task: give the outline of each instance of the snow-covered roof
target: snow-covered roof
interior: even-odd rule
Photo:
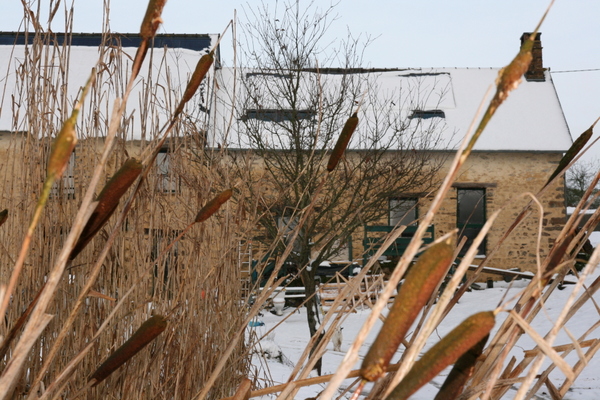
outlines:
[[[424,133],[421,138],[417,134],[405,148],[430,148],[439,150],[456,147],[467,131],[487,90],[491,94],[499,69],[430,68],[431,69],[376,70],[355,72],[356,76],[370,81],[365,102],[359,113],[359,127],[350,144],[351,149],[367,148],[369,142],[402,140],[398,127]],[[474,149],[482,151],[545,151],[562,152],[570,147],[572,140],[550,74],[547,70],[545,81],[523,81],[499,109]],[[154,49],[154,54],[147,57],[128,104],[124,137],[129,139],[152,138],[174,108],[201,54],[195,50],[163,47]],[[237,95],[233,96],[233,70],[225,68],[210,72],[221,78],[215,104],[210,101],[209,85],[205,85],[188,105],[186,120],[205,129],[210,113],[212,132],[209,136],[209,145],[250,146],[237,133],[242,110],[232,111],[231,98],[244,98],[237,84]],[[27,95],[20,83],[30,71],[23,67],[27,48],[23,45],[0,45],[0,131],[29,131]],[[100,54],[97,47],[74,45],[69,48],[68,64],[62,61],[59,53],[67,51],[61,46],[46,48],[41,66],[52,68],[51,81],[55,88],[66,89],[69,110]],[[111,48],[105,52],[99,71],[103,85],[91,94],[97,98],[87,100],[88,107],[93,103],[94,112],[107,120],[115,97],[122,94],[136,47],[123,47],[121,53]],[[308,89],[316,83],[333,89],[344,77],[338,73],[304,72]],[[61,122],[64,115],[63,105],[57,102],[52,118]],[[432,145],[425,132],[435,128],[441,139]],[[395,113],[406,126],[383,120]],[[286,141],[275,134],[271,139],[284,148]],[[277,106],[266,101],[261,107],[272,108]],[[152,91],[143,92],[147,82],[151,83]],[[233,130],[222,136],[232,120]],[[340,118],[340,129],[350,112]],[[355,97],[346,111],[356,107]],[[213,45],[218,35],[210,35]],[[240,70],[236,76],[244,76]]]
[[[366,97],[380,102],[375,106],[369,106],[369,100],[360,108],[358,136],[362,125],[373,123],[374,110],[381,110],[381,104],[394,104],[393,112],[397,112],[401,119],[409,122],[408,128],[419,123],[427,128],[432,124],[442,133],[442,138],[433,149],[455,148],[467,132],[487,92],[486,107],[495,89],[494,84],[500,68],[437,68],[433,69],[412,69],[366,72],[360,71],[362,77],[367,76],[377,83],[368,85],[370,91]],[[563,152],[570,147],[572,140],[550,73],[545,71],[546,81],[528,81],[523,78],[521,85],[508,98],[500,108],[475,146],[476,151],[540,151]],[[318,80],[307,77],[305,81],[327,85],[322,82],[341,82],[342,76],[339,72],[334,74],[321,74]],[[227,138],[228,145],[246,147],[244,140],[237,137],[235,125]],[[223,87],[232,88],[233,71],[225,69],[222,73]],[[363,133],[363,137],[353,138],[350,148],[361,148],[367,134]],[[266,99],[259,107],[271,109],[275,106]],[[383,138],[387,139],[395,134],[391,129]],[[232,107],[228,104],[223,109],[224,115],[229,115],[226,109]],[[237,77],[248,73],[237,71]],[[425,118],[419,118],[416,109]],[[280,140],[276,132],[273,139]],[[316,73],[306,72],[307,76]],[[230,119],[223,117],[224,122]]]
[[[55,93],[65,89],[69,113],[80,90],[87,80],[93,67],[98,64],[97,84],[86,99],[79,123],[85,125],[84,120],[87,105],[88,115],[95,113],[98,120],[107,121],[112,109],[115,98],[123,95],[137,47],[107,47],[102,54],[98,47],[91,46],[73,45],[68,48],[61,46],[45,46],[41,55],[39,68],[46,69],[46,80],[24,79],[27,74],[32,74],[31,62],[33,46],[18,45],[0,45],[0,131],[12,131],[29,132],[30,101],[49,101],[49,110],[55,110],[50,117],[53,121],[51,125],[60,127],[63,115],[60,110],[64,107]],[[208,53],[208,48],[201,51],[180,47],[172,48],[155,46],[147,55],[128,102],[123,136],[128,139],[152,138],[166,121],[181,95],[202,54]],[[197,119],[204,126],[208,101],[207,86],[202,86],[198,93],[188,104],[187,113]],[[212,47],[216,42],[218,35],[198,35],[197,43],[202,42]],[[168,35],[170,43],[183,43],[177,35]],[[32,100],[28,85],[36,85],[36,99]],[[182,35],[186,41],[191,41],[190,35]],[[100,130],[97,134],[102,136],[107,133]],[[41,94],[44,90],[48,92],[44,98]],[[144,118],[140,113],[140,109],[145,111]],[[149,82],[151,90],[147,90]],[[29,82],[24,86],[23,81]]]

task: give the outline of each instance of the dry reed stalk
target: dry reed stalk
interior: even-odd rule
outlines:
[[[33,314],[32,319],[39,318],[50,301],[56,286],[66,263],[66,257],[67,247],[74,246],[72,244],[82,228],[84,218],[89,217],[88,206],[91,202],[91,198],[93,194],[93,189],[99,178],[107,157],[110,146],[118,125],[118,120],[115,113],[110,123],[113,128],[112,134],[109,132],[105,145],[105,150],[101,162],[97,165],[96,170],[89,189],[74,223],[74,228],[68,238],[67,243],[71,242],[71,244],[66,246],[61,254],[62,261],[59,261],[52,273],[45,291],[42,294],[40,301]],[[126,95],[131,91],[133,83],[134,82],[130,81]],[[39,307],[40,311],[36,311]],[[25,334],[27,333],[27,328]]]
[[[298,380],[253,391],[250,393],[252,398],[282,392],[291,386],[295,387],[297,389],[303,387],[326,383],[335,375],[333,374],[329,374],[320,376],[302,379]],[[360,369],[349,371],[349,373],[345,379],[360,377]],[[400,363],[389,365],[388,371],[392,372],[398,370]],[[233,397],[226,397],[219,400],[233,400]]]
[[[555,265],[559,262],[566,250],[565,240],[570,241],[569,235],[564,233],[573,229],[573,222],[575,218],[571,218],[566,224],[544,264],[539,266],[539,271],[538,275],[523,292],[516,306],[522,316],[526,316],[526,321],[531,321],[537,314],[541,308],[542,303],[535,304],[539,299],[542,286],[547,282],[548,277],[541,272],[552,268],[551,265]],[[499,376],[502,363],[498,360],[502,360],[507,356],[508,352],[515,344],[522,331],[515,327],[512,319],[506,319],[490,343],[485,355],[486,356],[484,364],[475,374],[473,381],[475,385],[484,380],[488,383],[488,393],[493,386],[494,378],[490,379],[490,376],[495,377]],[[542,297],[542,301],[549,296],[558,285],[557,281],[548,287]],[[488,371],[491,369],[495,371],[491,376]]]
[[[38,223],[45,205],[49,196],[51,188],[55,181],[60,178],[66,167],[67,163],[76,144],[77,138],[75,131],[75,126],[79,111],[91,85],[95,77],[95,72],[93,69],[90,77],[85,85],[83,90],[73,109],[71,116],[66,120],[52,145],[52,149],[48,163],[46,180],[44,182],[44,187],[37,204],[26,234],[24,239],[9,282],[6,293],[0,304],[0,315],[5,315],[9,300],[13,292],[23,267],[25,259],[27,255],[34,231]],[[2,387],[1,378],[0,379],[0,388]]]
[[[333,314],[332,310],[346,298],[356,292],[361,281],[371,269],[375,262],[392,243],[399,237],[407,226],[399,226],[389,233],[382,245],[361,270],[361,272],[351,280],[351,284],[347,285],[339,294],[332,307],[325,317],[321,325],[317,330],[315,337],[311,339],[297,363],[288,380],[292,382],[296,379],[305,379],[312,369],[318,358],[316,356],[308,362],[299,378],[296,378],[301,366],[309,355],[311,345],[315,343],[316,339],[321,333],[327,325]],[[298,388],[293,385],[288,385],[282,392],[278,398],[284,399],[294,395]],[[326,345],[327,341],[323,341],[322,348]]]
[[[52,151],[48,165],[46,179],[44,183],[44,188],[36,206],[34,214],[30,223],[15,265],[5,294],[0,307],[0,315],[4,315],[22,269],[31,241],[33,234],[50,193],[51,186],[54,182],[63,172],[76,142],[76,137],[74,128],[77,117],[83,101],[94,79],[95,71],[93,71],[74,107],[70,118],[64,124],[52,147]],[[21,339],[17,344],[15,353],[0,379],[0,399],[4,398],[12,384],[12,380],[20,370],[25,360],[25,354],[33,343],[33,339],[27,336],[36,334],[35,339],[41,332],[38,327],[47,324],[44,307],[50,300],[52,296],[51,292],[55,289],[59,274],[52,274],[55,276],[49,278],[44,290],[32,314],[30,322],[26,326]],[[16,353],[18,348],[20,352]]]
[[[419,225],[413,238],[395,268],[381,296],[375,305],[370,315],[358,334],[353,343],[339,367],[323,393],[320,395],[325,399],[331,399],[333,395],[343,380],[345,375],[350,371],[352,366],[358,360],[358,351],[375,322],[391,296],[394,289],[405,272],[410,262],[415,256],[419,250],[422,240],[421,240],[427,228],[441,204],[457,174],[460,167],[465,160],[461,155],[466,146],[468,135],[466,135],[459,147],[450,167],[449,171],[434,198],[429,209]],[[479,114],[483,105],[483,101],[477,113]],[[473,125],[469,128],[468,133],[472,132]]]
[[[219,374],[226,364],[233,350],[243,334],[245,328],[248,324],[256,315],[264,302],[268,297],[285,278],[283,276],[274,287],[273,285],[276,277],[284,262],[289,256],[293,249],[293,244],[306,220],[314,208],[316,201],[326,182],[327,176],[325,176],[317,188],[310,203],[303,212],[298,224],[292,233],[290,240],[279,260],[276,264],[265,288],[270,286],[271,290],[266,290],[256,299],[256,303],[249,312],[243,325],[237,332],[227,348],[221,355],[221,360],[212,372],[204,388],[193,397],[195,399],[205,399],[210,389],[216,380]]]
[[[63,237],[59,236],[59,225],[65,227],[65,220],[70,222],[71,216],[74,212],[73,201],[66,201],[52,198],[49,202],[52,211],[45,215],[42,219],[44,228],[43,235],[41,233],[34,237],[40,245],[35,247],[31,254],[37,265],[38,255],[39,254],[40,265],[54,264],[55,256],[58,252],[57,245],[60,249],[63,241]],[[100,274],[98,283],[105,293],[123,293],[127,288],[129,277],[135,278],[137,274],[137,268],[133,259],[130,264],[123,256],[122,242],[117,242],[112,254],[117,254],[120,260],[116,260],[110,257],[104,264],[108,269],[108,274],[104,273]],[[89,314],[83,315],[79,317],[73,327],[73,331],[79,334],[75,337],[67,337],[64,346],[64,356],[58,357],[48,371],[48,380],[52,379],[55,370],[60,369],[60,365],[68,360],[69,349],[78,348],[82,345],[81,341],[89,330],[93,328],[97,322],[101,322],[104,317],[104,300],[98,301],[91,301],[88,298],[86,307],[88,307]],[[211,304],[210,308],[211,312],[210,317],[211,319],[213,314],[218,315],[225,315],[228,317],[222,317],[220,321],[207,319],[204,320],[207,326],[218,326],[218,322],[228,321],[227,325],[232,326],[236,324],[232,318],[237,314],[234,308],[227,309],[223,307],[219,308],[215,308],[215,303],[210,299],[204,304],[195,304],[196,310],[201,310],[206,307],[206,303]],[[47,350],[52,344],[54,334],[60,329],[62,322],[67,315],[59,315],[48,325],[48,329],[42,337],[43,344],[35,348],[39,350],[43,349],[43,355],[48,354]],[[232,284],[236,280],[234,275],[220,273],[214,275],[214,279],[205,282],[211,287],[220,287],[220,294],[224,296],[230,289],[235,289],[236,285]],[[53,302],[64,310],[71,303],[73,294],[77,295],[78,290],[73,293],[74,284],[68,283],[64,280],[65,285],[61,289],[55,296]],[[110,348],[114,345],[111,342],[111,337],[118,336],[127,328],[127,323],[121,322],[122,317],[127,315],[127,311],[116,313],[117,317],[114,326],[115,333],[109,337],[103,336],[99,338],[98,346],[102,348]],[[37,272],[37,275],[25,269],[24,281],[25,279],[23,293],[30,293],[35,294],[38,288],[36,286],[40,280],[46,273],[45,267],[33,272]],[[25,151],[25,160],[24,165],[29,166],[35,165],[36,161],[40,163],[35,157],[39,155],[45,158],[45,153],[40,151],[38,146],[44,142],[35,140],[27,142],[27,146],[31,146],[30,151]],[[30,185],[14,194],[25,193],[37,193],[36,185],[38,180],[38,173],[36,169],[31,168],[31,178],[28,179],[27,173],[22,174],[24,175],[23,183]],[[179,388],[193,393],[199,382],[194,382],[186,376],[185,372],[181,367],[177,367],[178,374]],[[73,266],[72,270],[76,275],[70,274],[68,280],[80,285],[86,276],[82,273],[79,273],[81,266]],[[77,151],[78,158],[76,166],[78,170],[85,171],[84,165],[88,160],[84,159],[81,149],[81,145],[87,146],[90,143],[80,142]],[[13,318],[14,310],[28,305],[21,302],[28,299],[24,296],[16,299],[20,304],[11,305],[8,316],[9,320],[13,320],[20,315],[18,314]],[[210,354],[206,349],[212,347],[211,345],[199,344],[187,338],[189,348]],[[74,376],[75,387],[81,387],[81,372],[85,371],[86,367],[83,365],[94,362],[85,360]],[[192,337],[201,337],[205,334],[188,323],[185,326],[185,332],[190,332]],[[205,236],[206,240],[216,242],[222,240],[220,228],[213,233]],[[142,240],[137,238],[131,239],[132,244],[135,240],[136,246],[148,248],[147,239],[145,241],[142,234]],[[80,260],[81,264],[89,263],[89,259],[88,255],[92,255],[93,249],[80,256]],[[31,366],[32,370],[38,371],[39,367],[35,359],[28,359],[27,369]],[[214,341],[216,347],[222,347],[224,339],[227,338],[227,333],[223,332],[224,333],[216,338],[222,341]],[[145,300],[143,293],[134,293],[135,301],[138,304],[143,304]],[[104,137],[105,131],[98,131],[98,128],[90,124],[91,129],[80,129],[81,132],[98,132]],[[187,280],[193,283],[195,278],[192,274],[186,272],[186,276],[181,278],[183,281]],[[172,221],[157,221],[156,226],[164,227],[172,223]],[[122,269],[120,264],[121,260],[125,260],[127,270],[125,273],[120,270],[115,269],[115,267]],[[107,389],[98,387],[96,389],[100,398],[104,398],[101,393],[107,393]],[[41,130],[42,134],[56,131],[50,127],[46,126]],[[88,164],[90,172],[95,165],[96,155],[92,155],[93,161]],[[185,261],[187,265],[196,265],[197,263],[191,261],[191,257],[187,256]],[[189,284],[186,290],[186,296],[193,295],[193,290]],[[89,178],[87,172],[80,174],[85,184]],[[124,379],[128,387],[135,388],[139,383],[132,385],[130,380]],[[21,224],[22,216],[15,216],[15,224]],[[196,196],[192,196],[186,199],[188,204],[192,204]],[[173,277],[173,284],[182,285],[178,278]],[[175,348],[168,353],[170,354],[182,354]],[[138,198],[138,203],[149,204],[149,201]],[[147,253],[139,255],[139,259],[144,260],[147,258]],[[227,250],[222,250],[220,255],[225,254],[228,260],[232,258],[227,255]],[[112,284],[105,286],[113,278],[119,285]],[[160,202],[153,202],[153,207],[158,207],[160,203],[165,203],[161,200]],[[44,119],[38,118],[33,118],[31,122],[44,121]],[[90,353],[93,360],[99,356],[94,352]],[[111,158],[119,159],[120,155],[117,148],[117,155]],[[184,257],[180,254],[179,258],[180,262],[184,262]],[[32,123],[32,137],[36,137]],[[196,186],[204,190],[205,185],[203,182],[202,186]],[[138,226],[138,221],[130,220],[134,224]],[[201,368],[195,367],[190,368],[196,370],[201,370]],[[229,300],[227,304],[233,304],[233,300]],[[154,359],[154,363],[160,365],[163,361],[158,363]],[[201,379],[201,374],[197,374],[198,379]],[[52,108],[52,103],[48,102],[49,107]],[[41,164],[47,163],[43,158]],[[226,379],[221,379],[219,383],[226,381]],[[18,156],[14,159],[20,159],[20,152]],[[47,98],[52,99],[50,93]],[[188,328],[196,329],[196,331],[192,331]],[[188,350],[181,350],[183,351],[189,354]],[[233,270],[233,268],[228,268],[227,271]],[[173,362],[169,365],[178,365]],[[6,174],[6,169],[1,172]],[[14,207],[13,201],[10,208]],[[192,220],[194,215],[189,215]],[[191,239],[186,237],[186,242]],[[168,356],[163,358],[168,361]],[[78,198],[80,193],[78,190],[77,194]],[[216,258],[216,254],[210,257]],[[193,311],[189,310],[186,312],[190,313]],[[61,234],[67,231],[60,231]],[[180,286],[183,292],[184,287]],[[43,181],[43,177],[38,181]],[[208,286],[206,291],[209,292]],[[48,92],[44,91],[44,95]],[[100,178],[104,178],[103,174]],[[27,285],[30,281],[31,285]],[[92,315],[91,319],[88,315]]]
[[[103,212],[102,214],[106,215],[106,211],[110,211],[109,216],[114,210],[122,193],[130,186],[140,173],[141,169],[141,165],[136,159],[130,159],[109,182],[105,187],[99,196],[99,199],[103,199],[110,194],[114,207],[109,204],[104,203]],[[231,197],[231,190],[226,190],[210,201],[207,204],[198,214],[201,218],[202,223],[219,209],[221,205]],[[198,215],[195,221],[188,225],[158,256],[156,261],[151,263],[150,267],[157,264],[169,251],[189,230],[195,223],[199,222]],[[58,348],[57,344],[61,343],[64,336],[73,321],[69,320],[65,325],[56,340],[55,345],[47,358],[46,364],[53,360],[54,350]],[[116,306],[112,313],[114,313],[133,290],[144,278],[139,278],[124,295],[122,300]],[[116,299],[101,294],[89,289],[88,294],[96,293],[95,296],[113,301]],[[83,350],[84,355],[88,350]],[[96,211],[100,208],[96,206]],[[72,315],[77,314],[73,311]],[[101,220],[100,216],[97,220]]]
[[[571,305],[575,302],[575,297],[583,285],[583,282],[587,275],[595,269],[600,261],[600,248],[596,248],[590,260],[584,269],[564,307],[549,333],[543,339],[551,346],[569,313]],[[540,354],[534,362],[529,371],[523,383],[517,392],[515,399],[520,400],[526,395],[544,359]]]
[[[250,398],[252,385],[252,381],[248,378],[244,378],[238,388],[238,389],[235,394],[232,398],[232,400],[249,400]]]

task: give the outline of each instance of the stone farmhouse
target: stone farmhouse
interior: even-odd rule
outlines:
[[[65,175],[54,191],[56,216],[74,207],[81,196],[87,179],[84,166],[89,164],[102,141],[114,98],[122,93],[136,42],[135,35],[116,36],[107,42],[98,35],[74,34],[70,47],[58,36],[47,44],[35,47],[31,38],[15,33],[2,33],[0,37],[0,87],[2,92],[0,118],[0,208],[13,207],[29,210],[41,183],[50,140],[56,132],[97,59],[101,59],[98,83],[84,107],[80,124],[81,142]],[[536,193],[545,183],[572,141],[549,70],[543,67],[541,41],[538,33],[533,62],[520,87],[510,95],[478,142],[471,157],[460,173],[431,228],[431,237],[438,237],[456,228],[471,241],[494,210],[503,210],[478,252],[481,258],[495,244],[530,198],[524,193]],[[160,201],[148,200],[151,212],[141,210],[135,224],[146,233],[144,238],[123,242],[123,257],[133,254],[156,254],[164,238],[178,232],[219,185],[216,177],[204,175],[207,165],[199,165],[194,156],[200,149],[216,154],[228,149],[245,149],[238,133],[240,118],[265,118],[254,110],[238,110],[233,114],[231,95],[235,71],[221,67],[218,57],[207,81],[185,111],[185,115],[160,155],[148,190],[162,192]],[[374,77],[382,91],[414,87],[416,81],[421,88],[443,88],[444,95],[436,98],[426,96],[419,104],[406,102],[401,110],[414,123],[439,127],[443,140],[428,150],[445,162],[438,174],[445,174],[453,150],[468,130],[484,97],[497,76],[499,68],[425,68],[421,69],[365,70],[350,72]],[[136,86],[118,135],[118,150],[110,165],[113,171],[129,155],[138,155],[160,135],[160,129],[175,106],[198,59],[215,40],[217,36],[199,35],[165,35],[156,38],[151,61],[144,63],[146,74]],[[564,181],[560,180],[540,199],[543,209],[537,210],[512,234],[488,265],[495,268],[518,268],[529,271],[535,270],[536,251],[547,254],[565,219]],[[388,198],[388,218],[364,227],[353,234],[333,261],[355,261],[361,263],[370,250],[368,237],[388,231],[396,224],[413,225],[427,209],[434,193],[414,191],[409,193],[397,193]],[[260,246],[252,237],[251,229],[240,235],[240,245],[231,256],[238,258],[241,271],[249,268],[249,257],[258,257]],[[46,90],[32,66],[36,62],[50,71],[51,90]],[[35,100],[52,104],[52,115],[36,113]],[[360,150],[360,143],[352,142],[348,154]],[[190,252],[181,248],[179,256],[191,257]],[[400,253],[390,250],[385,257],[391,259]],[[27,74],[30,84],[22,85]],[[50,257],[50,251],[38,257]],[[269,110],[276,114],[286,110]],[[541,246],[536,245],[540,234]]]
[[[503,210],[478,250],[478,259],[482,259],[497,242],[530,199],[526,193],[535,194],[546,182],[572,141],[549,70],[543,67],[541,37],[538,32],[534,49],[534,59],[520,86],[502,106],[476,145],[473,153],[457,178],[430,230],[430,238],[439,237],[457,228],[460,236],[467,236],[467,242],[461,253],[465,251],[491,214],[499,209]],[[500,68],[423,68],[386,70],[378,69],[345,71],[357,75],[374,77],[378,91],[417,94],[418,101],[399,99],[399,112],[413,124],[433,128],[441,133],[435,144],[421,148],[445,159],[444,165],[438,172],[440,178],[445,175],[454,150],[467,132],[485,96],[498,76]],[[564,181],[560,180],[540,199],[543,209],[538,210],[514,231],[487,265],[499,269],[518,268],[523,271],[534,271],[536,267],[536,253],[547,254],[565,219]],[[420,216],[426,212],[435,193],[415,190],[410,192],[400,192],[388,197],[388,217],[365,226],[350,237],[340,253],[330,261],[363,263],[375,250],[378,239],[398,224],[409,225],[403,236],[385,253],[385,258],[392,260],[399,255],[410,239]],[[276,110],[267,100],[262,110],[238,105],[238,120],[249,119],[278,121],[290,114],[290,110]],[[252,144],[244,143],[243,124],[234,125],[225,145],[231,148],[251,148]],[[321,71],[320,81],[341,82],[344,70]],[[360,151],[364,143],[363,138],[351,141],[347,156]],[[223,87],[232,87],[232,72],[225,69],[222,73]],[[362,107],[361,121],[374,119],[368,107]],[[254,71],[238,72],[238,75],[257,75]],[[281,77],[270,76],[273,87]],[[383,179],[395,179],[391,173]],[[515,41],[515,55],[520,43]],[[523,34],[521,42],[530,36]],[[280,139],[272,137],[272,143]]]

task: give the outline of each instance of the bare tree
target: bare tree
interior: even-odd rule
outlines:
[[[388,90],[378,79],[387,71],[361,68],[363,46],[350,36],[338,46],[325,42],[325,35],[333,18],[333,8],[319,10],[312,4],[307,8],[301,8],[298,1],[276,4],[274,11],[266,5],[246,12],[250,22],[244,25],[243,62],[241,92],[238,106],[237,147],[250,150],[236,154],[240,173],[250,195],[265,211],[259,222],[265,233],[261,239],[270,246],[277,241],[279,252],[286,244],[287,233],[296,227],[302,216],[306,218],[293,245],[294,249],[287,261],[299,266],[307,297],[314,293],[316,266],[338,253],[359,227],[387,219],[389,198],[412,192],[427,192],[435,183],[443,158],[430,150],[444,147],[440,127],[443,118],[419,118],[425,103],[431,104],[433,98],[443,98],[444,88],[419,88],[419,74],[400,71],[412,84],[394,91]],[[328,153],[333,147],[347,118],[355,112],[359,104],[359,124],[344,158],[326,180],[322,190],[315,200],[315,209],[308,215],[303,214],[313,199],[324,176]],[[318,312],[314,296],[307,304],[308,323],[311,336],[316,333]],[[246,157],[254,157],[251,164]]]
[[[566,175],[565,201],[567,206],[575,207],[579,202],[588,188],[591,182],[598,170],[598,160],[586,162],[581,161],[572,166],[568,171]],[[600,199],[596,198],[591,208],[598,208],[600,205]]]

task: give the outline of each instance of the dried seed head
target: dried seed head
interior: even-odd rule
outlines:
[[[488,334],[459,358],[454,365],[436,396],[434,400],[456,399],[462,392],[467,381],[472,375],[475,369],[475,363],[482,353],[490,334]]]
[[[548,180],[546,185],[549,183],[566,168],[571,161],[575,158],[587,143],[593,134],[593,130],[595,123],[591,126],[578,137],[573,143],[569,149],[560,160],[559,164]]]
[[[162,13],[166,0],[150,0],[140,29],[140,35],[144,40],[148,40],[152,39],[155,35],[161,23],[163,22],[161,17]]]
[[[203,55],[198,62],[194,71],[187,85],[184,93],[175,113],[175,117],[176,116],[181,113],[185,104],[191,99],[196,92],[199,86],[205,77],[208,72],[214,61],[214,51],[212,51],[207,54]]]
[[[155,315],[144,322],[140,328],[120,347],[106,359],[94,373],[89,377],[88,381],[95,381],[92,386],[95,386],[102,381],[141,350],[167,328],[167,322],[165,318],[159,315]]]
[[[99,194],[97,199],[98,203],[94,211],[83,229],[81,234],[69,257],[71,261],[80,253],[99,230],[108,220],[115,210],[122,196],[134,182],[140,174],[143,168],[142,163],[134,158],[129,158],[123,165],[110,179]]]
[[[216,212],[217,212],[222,205],[232,197],[233,191],[232,189],[228,189],[220,193],[208,202],[198,213],[195,219],[196,223],[202,222],[206,220]]]
[[[441,279],[445,276],[453,259],[454,253],[454,237],[449,237],[445,241],[435,244],[422,254],[406,276],[405,280],[396,297],[384,324],[370,348],[361,365],[361,376],[367,381],[375,381],[382,377],[386,371],[391,360],[405,336],[422,309],[430,298]]]
[[[494,313],[490,311],[475,314],[466,319],[443,338],[429,350],[415,363],[407,374],[402,380],[394,389],[387,398],[390,400],[405,400],[449,365],[453,364],[457,359],[483,339],[491,330],[495,324],[495,318]]]
[[[75,109],[70,117],[65,121],[59,133],[53,143],[47,169],[47,177],[52,177],[55,179],[59,179],[65,170],[69,160],[77,142],[75,126],[78,113]]]
[[[519,52],[511,62],[510,64],[500,70],[499,75],[496,81],[497,87],[496,96],[501,104],[508,96],[509,92],[517,88],[521,81],[521,79],[527,70],[533,58],[532,56],[533,40],[534,35],[523,43]]]
[[[352,135],[356,128],[358,124],[359,120],[355,112],[351,117],[349,117],[345,124],[333,150],[328,162],[327,169],[330,172],[334,170],[345,151],[347,147]]]

